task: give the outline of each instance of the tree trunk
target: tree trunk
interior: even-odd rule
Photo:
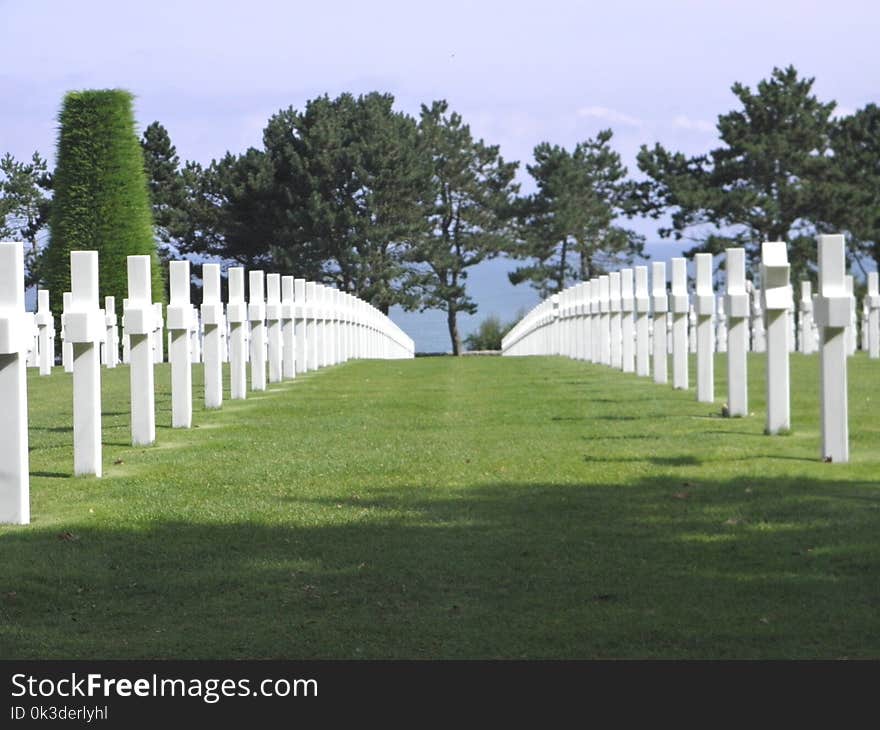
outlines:
[[[457,312],[455,308],[450,307],[447,312],[447,322],[452,345],[452,354],[455,356],[459,356],[461,347],[459,334],[457,324]]]

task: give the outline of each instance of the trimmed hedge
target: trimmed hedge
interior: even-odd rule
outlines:
[[[70,250],[98,250],[101,306],[105,295],[116,296],[117,314],[121,315],[123,299],[127,297],[127,256],[147,254],[153,256],[153,301],[164,301],[164,285],[154,237],[152,213],[142,151],[136,133],[132,106],[133,96],[127,90],[76,90],[65,95],[59,118],[60,122],[49,243],[44,254],[43,283],[50,290],[52,311],[62,313],[62,292],[70,290]]]

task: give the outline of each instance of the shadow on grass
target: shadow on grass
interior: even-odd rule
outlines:
[[[211,494],[190,519],[174,517],[133,520],[130,526],[102,526],[97,517],[74,524],[10,529],[0,534],[5,566],[0,584],[0,654],[5,658],[470,658],[607,657],[730,658],[880,656],[880,551],[876,539],[876,514],[862,503],[876,503],[878,486],[791,479],[718,481],[689,485],[670,473],[624,487],[562,484],[490,484],[442,492],[421,488],[374,487],[318,499],[292,493],[260,494],[258,519],[242,520],[211,508]]]

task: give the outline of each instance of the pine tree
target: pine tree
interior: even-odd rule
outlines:
[[[437,308],[446,311],[453,354],[458,355],[461,349],[457,318],[458,313],[475,313],[478,307],[466,291],[467,269],[500,253],[509,241],[510,218],[518,186],[513,181],[518,162],[507,163],[500,154],[499,148],[474,139],[468,126],[456,112],[449,112],[446,101],[435,101],[430,107],[422,106],[419,130],[424,153],[430,161],[432,173],[432,191],[424,207],[429,229],[419,240],[408,256],[421,267],[410,275],[419,293],[419,303],[422,309]]]
[[[817,253],[813,237],[825,215],[828,189],[825,182],[830,170],[829,139],[834,102],[822,103],[812,93],[813,78],[802,79],[792,66],[774,69],[770,79],[759,82],[756,92],[737,82],[732,88],[742,107],[719,117],[717,126],[722,145],[707,154],[688,158],[680,153],[671,153],[658,144],[652,150],[643,145],[637,157],[640,170],[650,178],[638,187],[639,210],[655,218],[670,212],[673,227],[660,230],[661,235],[697,239],[698,244],[685,255],[701,251],[718,253],[730,246],[744,246],[752,266],[757,265],[762,241],[788,241],[793,281],[806,274]]]
[[[626,263],[643,254],[643,237],[614,223],[625,212],[630,193],[630,186],[626,179],[627,171],[618,153],[610,148],[611,130],[602,130],[596,137],[577,144],[572,152],[545,142],[534,149],[535,163],[526,167],[538,187],[537,193],[519,201],[520,242],[513,252],[518,258],[528,258],[532,261],[508,274],[512,284],[529,282],[544,298],[565,288],[573,281],[582,281]]]

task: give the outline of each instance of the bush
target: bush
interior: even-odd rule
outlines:
[[[490,315],[480,323],[476,331],[470,334],[464,338],[464,343],[468,351],[485,350],[500,350],[502,339],[513,326],[516,323],[503,324],[498,316],[494,315]]]

